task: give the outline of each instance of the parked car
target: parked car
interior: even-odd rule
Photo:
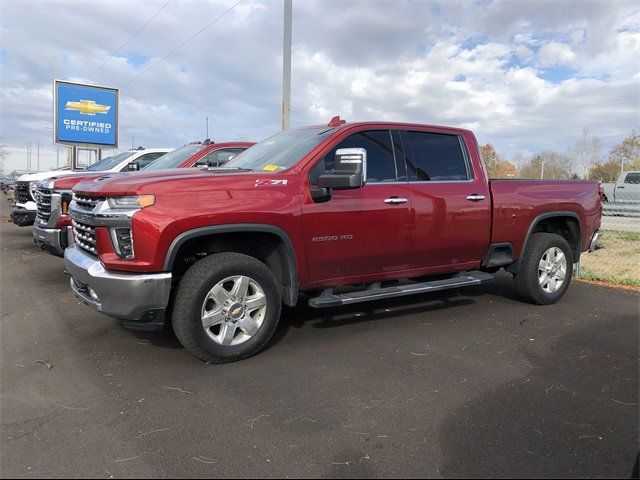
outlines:
[[[2,192],[6,195],[7,195],[9,190],[11,186],[15,184],[15,179],[10,177],[4,177],[0,182],[0,188]]]
[[[603,201],[610,203],[640,203],[640,171],[629,171],[621,173],[616,183],[608,183],[602,184],[604,190]]]
[[[115,156],[103,161],[100,166],[97,162],[84,172],[59,178],[54,177],[39,183],[37,195],[37,218],[33,227],[34,239],[37,245],[55,255],[62,256],[69,242],[69,232],[71,228],[71,219],[68,214],[68,210],[71,199],[71,190],[78,183],[105,177],[105,173],[112,172],[130,173],[139,169],[146,171],[153,169],[180,168],[203,165],[225,161],[253,145],[248,142],[214,144],[210,143],[202,143],[186,145],[150,160],[147,156],[135,156],[119,160]],[[118,166],[105,172],[98,168],[114,164]]]
[[[36,213],[35,190],[39,181],[55,175],[60,176],[75,173],[68,167],[63,167],[44,172],[30,173],[19,176],[14,185],[14,195],[10,217],[11,221],[18,226],[31,226],[34,222]]]
[[[173,149],[159,148],[148,149],[138,148],[138,149],[125,152],[105,158],[91,165],[87,169],[80,172],[72,170],[68,167],[21,176],[16,183],[16,198],[11,214],[12,221],[19,226],[30,226],[34,224],[37,212],[37,207],[35,195],[40,181],[55,177],[83,174],[88,171],[116,172],[131,168],[130,165],[135,165],[139,168],[149,163]]]
[[[285,130],[246,150],[221,168],[147,172],[76,185],[70,208],[75,243],[65,250],[65,264],[74,294],[92,308],[137,328],[161,328],[168,318],[180,342],[200,359],[219,363],[243,359],[264,349],[278,326],[282,304],[292,306],[305,297],[311,307],[322,308],[481,284],[492,280],[492,273],[503,267],[513,273],[517,287],[524,297],[538,304],[556,303],[568,289],[574,265],[583,251],[596,249],[602,210],[598,181],[488,181],[474,134],[466,129],[413,124],[373,122],[347,124],[336,117],[327,125]]]

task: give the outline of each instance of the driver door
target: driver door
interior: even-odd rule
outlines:
[[[302,208],[302,219],[309,279],[311,283],[332,280],[338,283],[352,283],[357,280],[373,281],[393,272],[410,268],[411,210],[411,195],[403,159],[397,163],[391,131],[387,130],[369,130],[355,133],[340,142],[312,168],[309,178],[310,184],[314,185],[321,174],[332,170],[336,150],[344,148],[364,148],[367,152],[367,173],[366,184],[361,188],[349,190],[333,190],[329,201],[317,203],[310,199]]]

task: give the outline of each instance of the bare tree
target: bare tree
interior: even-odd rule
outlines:
[[[544,151],[536,155],[524,166],[520,170],[519,175],[521,178],[540,179],[566,179],[570,178],[572,174],[571,169],[571,161],[567,156],[553,151]]]
[[[573,162],[582,168],[582,171],[585,178],[589,177],[589,172],[594,165],[601,163],[602,159],[602,143],[599,137],[591,133],[589,127],[585,127],[582,131],[581,137],[577,141],[572,148],[569,149],[568,154]]]

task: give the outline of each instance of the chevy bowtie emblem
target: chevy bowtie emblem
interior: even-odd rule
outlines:
[[[90,115],[95,115],[96,113],[107,114],[111,107],[109,106],[97,104],[95,101],[85,100],[80,100],[79,102],[69,101],[66,103],[65,108],[67,110],[78,110],[81,114]]]

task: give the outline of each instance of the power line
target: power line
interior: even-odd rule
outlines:
[[[88,76],[91,77],[99,70],[103,67],[118,53],[125,47],[146,27],[166,6],[170,2],[167,0],[146,22],[127,40],[115,51],[99,66]]]
[[[239,0],[232,6],[223,13],[210,21],[206,25],[172,49],[152,65],[143,70],[137,75],[132,78],[127,82],[123,84],[121,88],[127,87],[137,79],[163,61],[176,51],[199,35],[212,25],[221,19],[229,13],[241,3],[245,0]]]

